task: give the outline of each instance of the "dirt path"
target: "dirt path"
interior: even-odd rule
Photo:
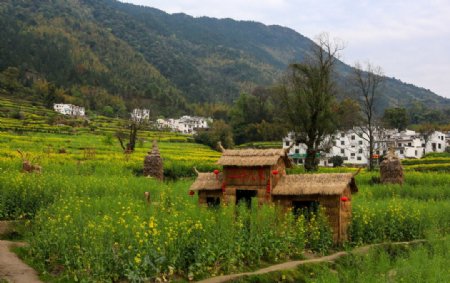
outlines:
[[[21,261],[16,254],[10,251],[11,248],[19,246],[24,246],[27,244],[23,243],[0,240],[0,280],[6,280],[7,282],[18,283],[43,283],[39,279],[36,271]],[[11,222],[7,221],[0,221],[0,234],[6,234],[10,231],[11,227]]]
[[[246,276],[258,275],[272,272],[293,269],[301,265],[313,263],[333,262],[342,257],[351,254],[364,254],[368,252],[372,247],[384,245],[388,244],[397,245],[407,245],[417,243],[421,243],[426,242],[423,240],[417,240],[409,242],[383,243],[370,245],[357,248],[350,252],[341,251],[328,256],[311,259],[292,261],[270,266],[253,272],[247,272],[243,273],[226,275],[215,277],[209,278],[196,283],[219,283],[226,282]]]

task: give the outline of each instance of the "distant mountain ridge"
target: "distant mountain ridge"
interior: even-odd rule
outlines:
[[[67,88],[77,85],[102,87],[112,94],[123,97],[125,101],[136,99],[162,113],[183,112],[187,102],[231,102],[243,91],[249,91],[257,85],[269,85],[274,84],[290,62],[301,60],[314,44],[311,40],[291,29],[278,26],[267,26],[257,22],[237,21],[230,19],[196,18],[183,14],[168,14],[157,9],[132,5],[112,0],[61,0],[33,1],[29,0],[15,1],[8,0],[0,3],[0,24],[6,28],[0,31],[0,71],[12,66],[34,70],[49,80]],[[450,104],[450,100],[439,96],[428,90],[388,78],[383,96],[378,103],[381,108],[396,106],[408,106],[417,101],[433,108],[440,108]],[[344,79],[351,71],[351,67],[340,62],[338,69],[340,74],[339,85],[346,96]]]

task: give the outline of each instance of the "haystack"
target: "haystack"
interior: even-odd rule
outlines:
[[[153,141],[153,146],[152,151],[147,153],[149,154],[144,158],[144,176],[147,176],[156,178],[160,180],[163,180],[164,171],[163,170],[163,161],[160,155],[160,154],[156,141]]]
[[[381,183],[385,183],[398,184],[402,185],[404,181],[403,168],[402,168],[400,159],[395,154],[393,150],[391,149],[388,154],[386,158],[381,162],[380,167],[380,175]]]

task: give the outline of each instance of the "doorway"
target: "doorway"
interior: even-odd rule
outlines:
[[[255,190],[238,190],[240,189],[236,190],[236,205],[243,203],[249,208],[251,208],[252,198],[256,197],[257,193],[257,191]]]
[[[293,201],[292,204],[293,211],[294,215],[296,218],[302,215],[304,216],[306,220],[310,220],[311,215],[317,213],[319,209],[319,202],[317,201]]]
[[[212,208],[216,208],[220,206],[220,197],[208,197],[206,198],[207,206]]]

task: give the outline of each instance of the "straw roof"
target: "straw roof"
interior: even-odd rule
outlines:
[[[203,190],[220,190],[222,182],[223,176],[220,172],[217,176],[213,173],[198,173],[198,176],[194,183],[191,185],[190,190],[194,191]]]
[[[273,190],[272,195],[338,195],[342,194],[346,187],[350,184],[351,192],[358,192],[354,179],[354,175],[350,173],[342,173],[340,174],[310,174],[288,175],[283,176]]]
[[[257,166],[271,166],[277,164],[279,158],[283,158],[287,168],[288,167],[293,167],[284,149],[243,149],[241,150],[225,150],[220,158],[217,163],[223,166],[244,166],[248,167]]]

